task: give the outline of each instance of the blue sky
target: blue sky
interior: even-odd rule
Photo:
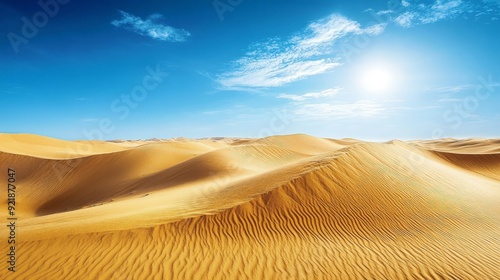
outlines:
[[[340,138],[349,137],[371,140],[483,137],[499,137],[500,111],[500,51],[500,1],[437,0],[417,1],[308,1],[238,0],[192,1],[103,1],[57,0],[26,1],[0,0],[0,33],[5,34],[0,41],[0,108],[3,114],[0,124],[0,133],[32,133],[66,139],[134,139],[182,137],[198,138],[216,136],[263,137],[275,134],[305,133],[322,137]]]

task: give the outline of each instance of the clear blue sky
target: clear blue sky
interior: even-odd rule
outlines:
[[[2,113],[0,133],[32,133],[66,139],[130,139],[221,136],[260,137],[275,134],[305,133],[317,136],[337,138],[351,137],[369,140],[412,139],[454,137],[500,137],[500,0],[354,1],[275,1],[271,0],[161,1],[117,1],[49,0],[34,1],[0,0],[0,108]]]

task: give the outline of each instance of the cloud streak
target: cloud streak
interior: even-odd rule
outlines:
[[[377,35],[383,32],[385,25],[379,24],[366,28],[362,28],[359,23],[340,15],[335,14],[311,23],[302,31],[288,38],[271,39],[261,43],[254,44],[243,57],[233,62],[232,69],[221,74],[216,81],[225,88],[243,88],[276,87],[329,71],[341,65],[338,58],[327,56],[333,52],[333,46],[345,37],[355,35]]]
[[[480,3],[474,1],[460,0],[435,0],[432,4],[427,4],[404,1],[401,3],[403,10],[401,13],[393,18],[393,22],[402,27],[409,28],[418,25],[435,23],[439,21],[449,20],[457,18],[460,16],[466,16],[476,14],[476,18],[479,15],[488,15],[495,11],[490,5],[494,2],[490,0],[485,0]],[[385,12],[383,10],[377,13]]]
[[[408,10],[395,18],[393,22],[405,28],[409,28],[415,25],[434,23],[443,20],[451,19],[466,12],[467,5],[461,0],[437,0],[432,4],[415,4],[411,5],[408,1],[405,5]]]
[[[351,118],[370,117],[383,115],[386,109],[383,104],[368,100],[362,100],[352,103],[339,104],[321,103],[305,104],[296,108],[293,113],[299,116],[312,119],[334,119]]]
[[[284,99],[286,99],[294,101],[304,101],[310,99],[315,99],[320,98],[331,97],[337,95],[342,88],[334,88],[330,89],[327,89],[320,92],[314,92],[306,93],[301,95],[289,94],[281,94],[277,96],[277,98]]]
[[[398,101],[389,101],[377,102],[369,100],[362,100],[351,102],[340,102],[331,97],[337,96],[344,88],[337,87],[328,89],[322,91],[299,94],[279,94],[276,98],[288,100],[287,106],[290,110],[291,114],[300,119],[330,120],[339,119],[356,119],[370,117],[383,117],[389,115],[394,110],[402,108],[387,108],[386,103],[391,102],[400,102]]]
[[[111,24],[117,27],[123,28],[143,36],[146,36],[160,41],[177,42],[182,42],[186,40],[190,35],[188,31],[181,29],[177,29],[173,27],[165,25],[159,22],[163,17],[163,16],[159,14],[155,14],[151,15],[146,19],[144,20],[139,17],[133,15],[123,11],[119,11],[121,18],[117,20],[113,20]]]

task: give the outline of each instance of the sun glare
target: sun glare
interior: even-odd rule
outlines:
[[[388,69],[381,67],[372,67],[364,70],[361,77],[361,85],[363,89],[369,92],[386,92],[392,88],[394,81],[393,73]]]

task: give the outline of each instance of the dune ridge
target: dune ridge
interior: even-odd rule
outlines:
[[[5,274],[5,279],[83,279],[385,279],[489,279],[500,273],[497,263],[500,258],[500,168],[499,141],[494,139],[446,140],[372,143],[351,139],[321,139],[306,135],[274,136],[262,139],[231,140],[217,139],[121,143],[84,142],[89,147],[86,153],[63,152],[76,143],[35,136],[17,135],[0,135],[0,166],[15,168],[19,174],[19,249],[19,270],[14,274]]]

